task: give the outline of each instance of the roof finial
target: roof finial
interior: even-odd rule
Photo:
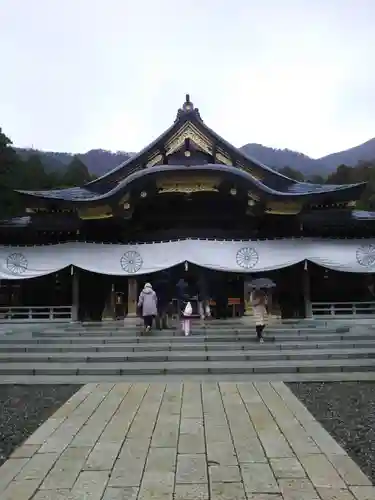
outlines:
[[[188,94],[186,94],[186,99],[184,104],[183,105],[183,110],[187,112],[189,112],[193,110],[194,109],[194,105],[190,100],[190,95]]]
[[[202,117],[200,117],[198,108],[195,108],[193,103],[190,99],[190,94],[186,94],[185,97],[185,101],[182,107],[178,110],[176,120],[180,119],[182,116],[186,116],[188,113],[188,116],[192,116],[193,113],[200,121]]]

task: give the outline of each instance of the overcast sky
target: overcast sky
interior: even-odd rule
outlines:
[[[0,81],[0,126],[16,145],[56,151],[81,152],[95,148],[131,151],[139,150],[170,126],[187,92],[200,111],[204,121],[236,146],[254,142],[274,147],[289,148],[317,157],[356,145],[375,136],[375,0],[56,0],[0,0],[0,45],[2,54]]]

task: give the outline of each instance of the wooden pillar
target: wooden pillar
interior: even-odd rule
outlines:
[[[128,296],[127,313],[127,317],[130,318],[136,318],[137,314],[137,280],[133,278],[129,278],[128,281]]]
[[[102,319],[107,320],[114,320],[116,316],[115,315],[115,286],[116,285],[112,284],[110,293],[107,298],[106,302],[102,316]]]
[[[72,283],[72,321],[74,322],[78,321],[79,315],[79,270],[74,268],[73,265],[71,269]]]
[[[253,310],[251,304],[250,297],[250,293],[249,282],[245,277],[244,282],[244,316],[252,316],[253,314]]]
[[[274,306],[273,299],[272,288],[271,288],[267,290],[267,303],[269,317],[270,315],[271,317],[274,311]]]
[[[302,278],[302,286],[304,302],[305,310],[305,318],[313,318],[311,300],[310,279],[307,260],[305,262]]]

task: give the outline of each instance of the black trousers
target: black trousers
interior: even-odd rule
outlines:
[[[224,319],[228,317],[227,311],[228,305],[228,301],[226,297],[220,297],[222,296],[215,298],[216,306],[216,318],[220,319]]]
[[[161,311],[155,319],[156,323],[156,328],[158,328],[160,330],[167,329],[168,327],[168,316],[166,311]]]
[[[265,325],[256,325],[256,331],[257,337],[258,339],[262,338],[262,334],[265,327]]]
[[[151,315],[149,316],[144,316],[143,319],[145,328],[148,327],[150,327],[151,329],[153,322],[153,316]]]

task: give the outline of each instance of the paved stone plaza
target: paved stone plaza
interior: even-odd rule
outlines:
[[[82,388],[29,438],[0,469],[0,500],[152,500],[204,500],[375,500],[375,488],[334,439],[327,433],[283,383],[240,383],[148,383],[88,384]]]

